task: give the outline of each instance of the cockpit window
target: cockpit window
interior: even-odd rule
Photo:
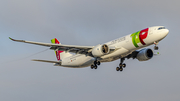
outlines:
[[[165,29],[165,27],[159,27],[158,30]]]

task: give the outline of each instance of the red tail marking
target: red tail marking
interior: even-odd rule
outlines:
[[[56,55],[58,62],[61,58],[60,57],[60,53],[64,52],[63,51],[58,50],[56,51]],[[55,37],[55,44],[60,44],[60,43]]]

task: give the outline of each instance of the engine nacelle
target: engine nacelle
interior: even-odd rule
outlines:
[[[109,47],[105,44],[101,45],[98,45],[94,47],[92,51],[92,55],[95,57],[99,57],[109,53],[110,50]]]
[[[141,50],[140,50],[136,57],[139,61],[146,61],[152,58],[153,56],[153,51],[150,49],[143,49]]]

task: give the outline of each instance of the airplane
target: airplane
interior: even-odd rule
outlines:
[[[97,69],[100,64],[104,62],[109,62],[114,61],[118,59],[120,59],[120,63],[118,67],[116,67],[116,71],[123,71],[123,68],[127,67],[126,66],[124,62],[125,59],[134,58],[132,59],[137,59],[140,61],[146,61],[152,58],[154,54],[153,50],[149,48],[143,48],[154,44],[154,50],[158,50],[160,48],[157,46],[159,42],[167,36],[169,32],[170,31],[163,26],[154,26],[136,32],[119,38],[108,42],[103,44],[99,44],[95,46],[88,46],[68,45],[62,44],[55,38],[51,40],[51,43],[34,42],[32,41],[19,40],[13,39],[9,37],[12,41],[14,41],[32,44],[50,47],[50,49],[54,50],[56,55],[57,61],[41,60],[34,59],[33,61],[45,62],[54,64],[54,66],[59,66],[73,68],[81,68],[90,66],[92,70],[93,69]]]

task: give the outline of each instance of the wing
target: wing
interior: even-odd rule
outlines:
[[[94,46],[84,46],[70,45],[56,44],[47,43],[35,42],[31,41],[19,40],[13,39],[9,37],[9,39],[11,39],[13,41],[26,43],[38,45],[50,47],[50,49],[56,50],[60,50],[64,51],[69,52],[80,54],[85,54],[89,56],[92,56],[92,53],[91,52]]]
[[[61,61],[55,61],[43,60],[37,60],[35,59],[31,61],[45,62],[52,63],[56,63],[61,64]]]

